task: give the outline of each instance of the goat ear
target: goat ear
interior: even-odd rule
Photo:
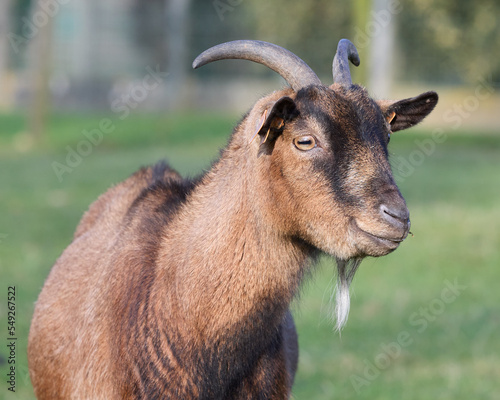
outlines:
[[[430,92],[426,92],[416,97],[406,99],[398,101],[386,101],[388,100],[377,101],[387,121],[390,125],[392,133],[394,132],[412,127],[422,121],[435,107],[438,101],[438,94],[430,90]]]
[[[275,102],[270,111],[267,109],[263,112],[259,121],[256,126],[254,138],[259,135],[261,144],[275,139],[281,134],[287,122],[294,118],[297,114],[295,103],[290,97],[285,96]]]

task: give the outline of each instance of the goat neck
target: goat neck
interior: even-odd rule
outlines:
[[[255,118],[251,112],[237,127],[227,148],[223,151],[220,159],[195,188],[164,237],[159,259],[174,260],[177,267],[175,278],[176,293],[179,299],[178,309],[189,323],[202,336],[215,337],[237,325],[240,330],[253,329],[257,326],[271,330],[281,322],[298,287],[309,257],[315,253],[312,247],[297,239],[287,236],[273,220],[273,211],[269,206],[266,176],[259,171],[258,146],[251,145],[251,134],[254,130]],[[282,91],[262,99],[253,112],[283,96]]]

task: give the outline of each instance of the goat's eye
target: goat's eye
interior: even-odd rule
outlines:
[[[391,142],[390,141],[391,135],[389,132],[387,138],[387,143]]]
[[[293,142],[296,148],[300,150],[305,151],[310,150],[316,146],[316,141],[314,137],[313,136],[305,135],[307,136],[303,136],[296,138],[293,139]]]

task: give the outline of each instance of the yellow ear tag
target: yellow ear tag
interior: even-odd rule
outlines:
[[[387,122],[390,124],[392,122],[396,115],[396,112],[392,111],[392,113],[386,117]]]
[[[271,129],[279,130],[280,129],[284,126],[284,120],[281,118],[275,118],[271,123],[270,129],[268,129],[268,130],[265,137],[261,142],[261,144],[265,143],[269,135]]]
[[[261,142],[261,144],[265,143],[269,135],[270,131],[270,129],[268,129],[265,137]]]
[[[254,134],[250,142],[248,143],[250,144],[252,143],[259,132],[264,124],[266,120],[267,114],[267,108],[262,115],[257,125],[256,124],[256,129]],[[266,137],[267,139],[267,136]]]

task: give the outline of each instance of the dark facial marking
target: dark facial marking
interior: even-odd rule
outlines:
[[[336,197],[342,204],[356,207],[362,206],[365,202],[365,197],[354,194],[352,188],[346,186],[347,177],[354,172],[361,177],[359,184],[367,187],[364,193],[372,195],[373,191],[369,182],[382,181],[389,183],[393,183],[388,160],[387,141],[388,129],[381,111],[377,104],[371,99],[363,88],[353,85],[348,89],[340,88],[337,92],[325,87],[309,87],[299,92],[296,100],[301,117],[295,127],[306,133],[314,134],[313,129],[321,129],[320,137],[327,141],[331,152],[326,156],[315,159],[313,163],[316,170],[324,175],[331,182],[331,186]]]

